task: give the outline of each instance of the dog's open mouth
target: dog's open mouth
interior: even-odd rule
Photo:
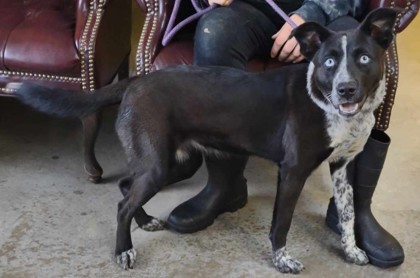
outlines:
[[[339,110],[340,114],[344,115],[345,116],[351,116],[356,114],[359,112],[360,108],[361,105],[358,103],[344,103],[339,105]]]

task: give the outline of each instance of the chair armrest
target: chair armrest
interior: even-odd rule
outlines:
[[[145,21],[142,30],[137,48],[136,59],[136,74],[141,75],[149,73],[156,56],[161,48],[161,41],[174,6],[174,0],[137,0],[138,4],[145,15]]]
[[[370,0],[370,10],[381,7],[393,7],[401,9],[401,11],[398,17],[396,25],[396,32],[398,33],[403,31],[415,17],[419,10],[419,0]]]
[[[131,0],[79,0],[78,11],[78,24],[83,25],[78,45],[82,67],[82,86],[84,90],[92,91],[97,88],[107,84],[113,79],[119,68],[130,52],[131,22]],[[86,17],[86,2],[89,2]],[[80,30],[75,32],[80,33]]]

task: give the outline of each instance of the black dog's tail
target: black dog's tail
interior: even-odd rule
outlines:
[[[23,103],[41,112],[65,118],[83,118],[95,112],[104,106],[120,102],[131,79],[126,79],[117,83],[103,87],[91,93],[80,91],[61,89],[54,89],[35,84],[25,83],[9,83],[8,87],[17,90],[14,94]]]

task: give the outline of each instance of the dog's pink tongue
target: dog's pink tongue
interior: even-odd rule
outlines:
[[[345,113],[351,113],[355,112],[358,108],[358,104],[356,103],[353,104],[349,103],[345,103],[347,104],[342,104],[339,106],[341,111]]]

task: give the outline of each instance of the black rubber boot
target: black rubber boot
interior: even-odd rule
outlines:
[[[208,182],[205,188],[194,197],[175,208],[168,217],[167,224],[170,229],[182,233],[192,233],[203,229],[211,225],[219,214],[226,212],[233,212],[245,206],[247,199],[247,189],[246,180],[243,175],[247,159],[243,157],[237,158],[221,159],[212,157],[206,159],[206,163],[208,171]]]
[[[357,246],[365,251],[370,259],[370,263],[381,268],[386,268],[396,266],[402,264],[404,260],[404,252],[402,247],[398,241],[378,223],[371,211],[371,202],[385,159],[390,142],[390,139],[383,131],[373,130],[369,139],[365,146],[363,151],[347,169],[349,173],[353,172],[353,175],[348,174],[349,177],[354,176],[353,182],[349,180],[353,187],[354,197],[355,221],[355,233]],[[337,233],[341,233],[338,226],[338,218],[336,206],[333,198],[331,198],[328,208],[326,220],[327,226]]]

